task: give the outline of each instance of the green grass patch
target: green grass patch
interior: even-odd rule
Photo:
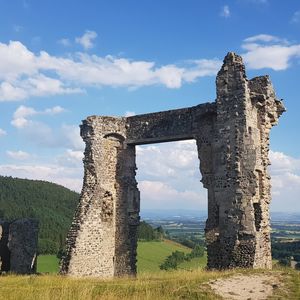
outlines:
[[[191,249],[175,242],[167,240],[162,241],[138,242],[137,257],[137,269],[139,274],[146,272],[156,272],[160,271],[159,267],[163,262],[172,252],[177,251],[181,251],[185,253],[191,252]],[[59,261],[55,255],[40,255],[38,258],[37,271],[41,273],[57,273]],[[206,265],[206,256],[199,258],[195,258],[190,261],[179,264],[178,269],[195,269]]]
[[[206,251],[203,257],[198,257],[194,258],[189,261],[185,261],[181,263],[178,265],[178,269],[190,270],[199,269],[197,268],[202,268],[202,269],[206,267],[207,261],[207,256]]]
[[[190,253],[191,249],[171,241],[153,241],[149,242],[139,242],[137,250],[137,269],[138,273],[149,272],[156,272],[160,271],[159,266],[163,263],[167,256],[171,255],[171,253],[177,250],[186,253]]]
[[[57,273],[59,268],[59,259],[54,255],[39,255],[37,261],[37,272],[42,273]]]

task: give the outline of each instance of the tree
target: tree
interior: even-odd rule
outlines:
[[[173,269],[177,269],[178,264],[184,261],[185,259],[185,253],[177,250],[178,251],[172,252],[172,254],[171,255],[167,257],[163,263],[163,264],[160,265],[160,269],[165,270]]]
[[[154,240],[155,238],[155,233],[153,228],[149,224],[144,221],[143,221],[139,224],[137,232],[138,240],[142,240],[147,241]]]
[[[162,240],[164,237],[164,231],[162,226],[160,226],[156,228],[155,231],[156,239]]]

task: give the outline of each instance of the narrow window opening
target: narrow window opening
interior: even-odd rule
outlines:
[[[255,223],[256,231],[260,231],[262,218],[262,212],[260,203],[255,203],[253,204],[254,210]]]

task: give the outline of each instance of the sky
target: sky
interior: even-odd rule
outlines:
[[[0,0],[0,175],[52,181],[79,192],[82,188],[83,168],[82,161],[84,146],[79,134],[79,126],[82,120],[91,115],[127,116],[191,106],[216,100],[215,77],[227,52],[233,51],[243,56],[249,78],[269,73],[278,98],[283,98],[287,110],[271,133],[270,156],[272,164],[269,169],[272,179],[272,211],[300,212],[300,146],[298,117],[300,109],[299,89],[300,69],[300,2],[292,0],[233,0],[229,1],[169,0],[112,0],[108,1],[54,0],[49,1],[27,0]],[[194,140],[174,143],[156,144],[137,147],[137,177],[141,194],[141,209],[207,209],[206,191],[200,183],[199,163]]]

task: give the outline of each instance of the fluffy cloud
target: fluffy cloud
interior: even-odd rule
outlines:
[[[79,192],[81,191],[82,183],[82,169],[55,164],[33,164],[29,165],[21,164],[16,165],[12,164],[7,164],[5,165],[0,165],[0,174],[6,176],[10,176],[38,180],[44,180],[60,184],[72,190]]]
[[[97,33],[96,32],[87,30],[81,37],[77,37],[75,40],[75,42],[79,44],[86,50],[93,48],[93,40],[96,39],[97,35]]]
[[[138,169],[137,174],[138,185],[141,192],[141,208],[157,208],[172,207],[181,208],[206,209],[207,205],[207,193],[200,182],[201,176],[199,169],[199,163],[195,141],[181,141],[183,142],[167,143],[157,145],[137,146],[137,165]]]
[[[139,168],[143,168],[143,176],[147,178],[161,178],[170,176],[176,178],[181,177],[183,172],[186,174],[182,175],[193,176],[198,182],[200,178],[199,167],[199,162],[195,140],[185,141],[171,143],[166,143],[158,145],[141,146],[137,146],[136,153],[137,151],[137,163]]]
[[[198,78],[208,76],[215,76],[221,67],[222,63],[222,61],[217,59],[209,59],[211,60],[205,59],[202,59],[198,60],[192,60],[188,61],[189,63],[188,68],[186,68],[183,74],[183,80],[189,82],[193,82]]]
[[[61,143],[66,146],[76,150],[81,151],[84,149],[84,143],[80,135],[80,129],[78,125],[71,125],[63,124],[61,128],[61,135],[62,133],[61,139],[62,139]]]
[[[157,145],[137,146],[137,177],[141,194],[141,204],[142,208],[154,208],[175,207],[179,208],[190,207],[196,209],[206,209],[207,205],[207,192],[200,183],[201,175],[199,171],[199,161],[197,155],[196,145],[194,141],[187,141],[183,142],[168,143]],[[300,209],[300,203],[295,200],[299,198],[300,190],[300,159],[289,156],[281,152],[270,151],[270,159],[272,163],[270,169],[272,189],[272,196],[271,209],[274,211],[281,211],[283,206],[282,204],[283,198],[286,204],[285,210]]]
[[[14,112],[13,119],[11,122],[12,125],[17,128],[23,128],[33,123],[32,121],[27,118],[37,115],[53,115],[61,113],[65,111],[65,109],[59,106],[51,107],[53,108],[48,108],[43,111],[38,111],[31,107],[27,107],[23,105],[22,105],[17,108],[18,109]]]
[[[198,192],[190,190],[179,191],[175,188],[163,182],[157,181],[140,181],[139,184],[139,188],[141,191],[141,203],[142,209],[165,208],[173,207],[180,208],[186,208],[199,209],[204,209],[206,202],[206,197],[205,193],[199,194]]]
[[[291,44],[287,40],[274,36],[265,34],[261,34],[255,36],[249,37],[244,40],[242,47],[247,52],[242,55],[248,67],[253,69],[270,68],[277,71],[286,69],[290,66],[292,59],[300,57],[300,44]]]
[[[300,203],[295,200],[299,198],[300,190],[300,159],[289,156],[281,152],[270,151],[270,159],[272,164],[270,168],[271,179],[272,187],[272,192],[273,198],[272,207],[274,211],[278,211],[283,208],[282,201],[284,201],[286,210],[292,211],[293,209],[298,210],[300,209]]]
[[[264,42],[285,42],[286,44],[286,40],[282,39],[278,37],[266,34],[261,34],[257,35],[254,36],[250,37],[249,37],[245,39],[244,40],[245,43]]]
[[[229,18],[231,14],[230,10],[228,5],[224,5],[221,9],[220,16],[224,17],[225,18]]]
[[[68,149],[61,155],[60,155],[55,159],[57,164],[62,165],[60,166],[74,167],[80,169],[82,169],[83,165],[82,160],[84,156],[83,151],[81,150],[76,150]]]
[[[22,137],[26,139],[26,141],[34,143],[39,146],[46,147],[69,148],[75,150],[82,151],[84,148],[84,144],[80,136],[80,131],[79,126],[72,125],[68,124],[62,124],[59,129],[60,130],[55,130],[43,122],[34,120],[34,116],[41,115],[55,115],[61,113],[65,111],[65,109],[59,106],[56,106],[39,111],[31,107],[20,105],[14,113],[12,118],[11,124],[15,127],[22,133]]]
[[[30,158],[30,154],[26,152],[20,150],[18,151],[6,151],[6,153],[10,158],[18,160],[26,160]]]
[[[182,67],[172,64],[160,66],[156,66],[154,62],[144,61],[136,61],[129,59],[116,57],[108,55],[104,57],[82,53],[70,54],[69,58],[52,56],[44,51],[36,54],[27,49],[21,42],[15,41],[10,41],[9,44],[0,43],[0,101],[15,101],[24,99],[34,96],[48,96],[62,94],[82,93],[86,87],[97,87],[106,86],[136,88],[138,87],[161,84],[169,88],[179,88],[184,82],[192,82],[201,77],[215,75],[221,65],[221,61],[216,59],[208,60],[191,60],[184,63]]]
[[[5,130],[4,130],[0,128],[0,137],[8,134],[7,133]]]

